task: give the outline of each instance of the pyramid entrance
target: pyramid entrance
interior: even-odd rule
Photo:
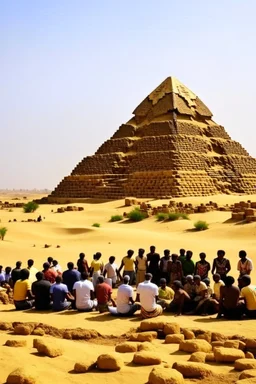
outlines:
[[[110,139],[103,143],[94,155],[85,157],[74,169],[71,174],[63,179],[49,197],[49,201],[76,200],[88,198],[105,199],[121,199],[127,196],[134,196],[140,198],[163,198],[193,196],[201,196],[219,194],[251,194],[256,193],[256,159],[252,158],[238,142],[232,140],[223,127],[215,123],[212,119],[212,113],[204,103],[191,91],[174,77],[169,77],[142,101],[134,111],[133,116],[126,124],[122,124]]]

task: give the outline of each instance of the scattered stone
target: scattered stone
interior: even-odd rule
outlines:
[[[188,329],[184,328],[183,331],[183,333],[186,341],[187,340],[195,339],[195,335],[194,332]]]
[[[236,384],[256,384],[256,377],[251,377],[253,378],[249,378],[237,381]]]
[[[205,340],[209,343],[211,343],[212,336],[212,332],[208,331],[203,332],[202,334],[200,334],[195,338]]]
[[[152,365],[156,365],[161,364],[161,358],[158,353],[153,352],[149,351],[142,351],[134,354],[133,361],[133,363],[140,365],[147,366]]]
[[[164,328],[165,323],[163,321],[145,320],[141,322],[140,327],[139,326],[140,331],[156,331]]]
[[[147,341],[151,342],[152,340],[157,338],[157,332],[153,331],[150,332],[134,333],[130,335],[129,341],[137,341],[142,342]]]
[[[216,332],[212,332],[212,341],[223,341],[223,342],[227,340],[227,337],[224,335],[220,333]]]
[[[246,379],[248,378],[252,378],[256,377],[256,369],[247,369],[249,370],[245,370],[240,374],[239,379],[240,380]]]
[[[206,362],[214,362],[215,361],[215,357],[213,352],[211,353],[207,353],[205,359]]]
[[[139,344],[138,345],[138,351],[154,351],[156,349],[154,345],[150,342],[144,342]]]
[[[6,331],[9,330],[13,330],[13,326],[12,323],[8,322],[0,322],[0,330]]]
[[[235,369],[240,371],[252,369],[256,369],[256,360],[254,359],[249,359],[243,358],[235,361]]]
[[[167,334],[165,338],[165,344],[180,344],[181,341],[184,341],[184,335],[182,334]]]
[[[234,348],[239,349],[239,340],[228,340],[224,342],[224,347],[227,348]]]
[[[116,345],[115,350],[117,352],[122,353],[137,352],[138,348],[138,344],[133,342],[126,342]]]
[[[181,342],[179,346],[179,350],[182,351],[191,353],[196,352],[203,352],[207,353],[212,352],[212,346],[205,340],[195,339],[193,340],[186,340]]]
[[[180,325],[177,323],[166,323],[164,326],[164,333],[165,335],[174,334],[180,334]]]
[[[247,349],[250,348],[256,349],[256,339],[254,339],[248,338],[247,340],[246,338],[245,344],[246,342],[246,347]]]
[[[35,339],[33,342],[33,346],[37,349],[38,353],[52,358],[57,357],[62,355],[63,353],[62,349],[55,345],[55,344],[44,341],[46,340],[40,339]]]
[[[103,354],[99,356],[97,360],[97,367],[99,370],[112,371],[117,371],[121,369],[123,365],[123,361],[121,359],[118,354]]]
[[[208,376],[212,374],[212,370],[211,370],[210,366],[207,365],[202,363],[192,362],[176,362],[173,364],[173,368],[177,370],[186,378],[199,378]]]
[[[156,367],[150,372],[148,380],[148,384],[184,384],[184,381],[183,376],[181,373],[174,369],[170,369],[158,367]]]
[[[27,341],[25,340],[7,340],[5,344],[5,346],[12,347],[26,347],[27,345]]]
[[[208,355],[204,352],[193,352],[188,361],[195,362],[205,363],[206,359],[206,355]]]
[[[96,362],[94,360],[90,359],[89,360],[85,362],[81,362],[75,363],[74,367],[74,371],[78,373],[85,373],[95,368],[96,366]]]
[[[14,333],[17,335],[30,335],[32,333],[32,329],[29,325],[19,324],[14,327]]]
[[[37,328],[35,328],[32,333],[32,335],[40,336],[44,336],[45,334],[45,332],[43,328],[39,327]]]
[[[35,375],[27,368],[18,368],[11,372],[7,378],[6,384],[36,384],[37,381]]]
[[[214,341],[212,342],[211,343],[211,344],[213,348],[216,347],[224,347],[224,343],[226,342],[222,341]]]
[[[245,358],[250,359],[254,359],[254,356],[252,352],[248,352],[248,350],[245,354]]]
[[[213,352],[214,352],[214,354],[216,362],[224,363],[227,362],[232,363],[239,359],[241,359],[245,358],[244,352],[238,349],[234,348],[216,347]]]

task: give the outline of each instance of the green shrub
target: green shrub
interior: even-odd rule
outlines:
[[[207,230],[209,228],[209,224],[205,221],[200,221],[200,220],[196,222],[195,221],[194,226],[196,231],[200,231]]]
[[[24,212],[27,213],[32,213],[36,211],[39,207],[39,206],[36,202],[32,201],[29,201],[31,202],[26,203],[23,208]]]
[[[134,222],[136,222],[141,221],[147,217],[147,215],[138,208],[133,209],[131,212],[130,211],[127,215],[128,219],[129,219]]]
[[[100,228],[99,227],[101,226],[100,223],[95,223],[91,225],[94,227]]]
[[[180,213],[179,216],[181,219],[186,220],[190,220],[189,217],[189,215],[185,213]]]
[[[156,219],[158,221],[163,221],[167,219],[168,218],[168,214],[164,213],[160,213],[162,212],[158,213],[157,212]]]
[[[6,234],[8,230],[6,227],[1,227],[0,230],[0,236],[1,240],[4,240]]]
[[[167,220],[170,221],[175,221],[179,219],[180,218],[180,214],[178,213],[172,212],[168,214]]]
[[[123,220],[123,216],[121,215],[113,215],[112,217],[111,215],[110,222],[114,222]]]
[[[10,209],[7,211],[12,212],[13,212],[13,209]]]

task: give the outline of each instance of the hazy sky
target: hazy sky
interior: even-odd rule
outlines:
[[[256,87],[256,21],[256,0],[158,0],[104,0],[100,1],[78,0],[2,0],[0,4],[0,121],[1,169],[0,188],[54,188],[63,177],[68,174],[83,157],[90,155],[124,123],[131,117],[132,112],[142,99],[167,77],[173,75],[195,92],[208,106],[214,114],[214,120],[224,126],[233,139],[239,141],[256,158],[255,109]]]

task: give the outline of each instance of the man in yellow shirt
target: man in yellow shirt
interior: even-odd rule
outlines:
[[[167,282],[165,278],[161,278],[160,281],[159,293],[158,297],[159,299],[157,303],[161,305],[164,309],[165,308],[170,304],[174,297],[174,293],[173,289],[167,286]]]
[[[256,318],[256,286],[252,285],[251,284],[251,279],[249,275],[243,275],[240,279],[239,284],[241,287],[241,297],[244,298],[246,309],[246,313],[249,318]]]
[[[223,281],[221,279],[220,275],[216,273],[216,274],[213,275],[214,284],[213,287],[213,291],[214,293],[213,298],[215,298],[218,302],[220,299],[220,288],[225,285]]]
[[[122,259],[121,265],[118,271],[119,275],[121,271],[124,266],[123,278],[125,276],[129,276],[130,278],[130,280],[129,285],[133,285],[135,282],[135,261],[133,257],[134,251],[132,250],[128,250],[127,252],[127,256]]]
[[[27,269],[22,269],[20,272],[20,279],[15,283],[13,296],[14,304],[16,308],[16,310],[24,310],[32,308],[34,304],[33,296],[31,292],[31,284],[29,280],[29,270]]]

